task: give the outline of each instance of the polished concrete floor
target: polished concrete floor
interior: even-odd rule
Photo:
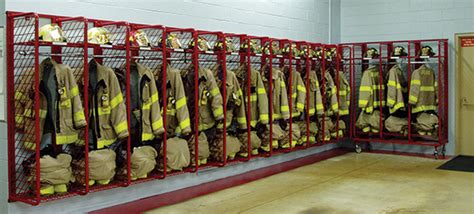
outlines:
[[[439,170],[435,169],[446,161],[426,158],[364,153],[360,154],[351,153],[337,157],[249,183],[193,199],[179,204],[164,207],[148,212],[152,213],[294,213],[444,213],[474,213],[474,173]]]

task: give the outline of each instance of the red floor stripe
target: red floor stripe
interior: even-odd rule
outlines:
[[[338,149],[331,150],[286,162],[280,164],[267,167],[251,171],[241,174],[217,180],[199,185],[186,188],[134,201],[106,208],[90,212],[96,214],[103,214],[112,213],[116,214],[125,213],[127,214],[144,212],[164,206],[179,203],[193,198],[211,193],[235,186],[243,184],[266,177],[303,166],[324,160],[347,153],[349,152],[346,150]]]

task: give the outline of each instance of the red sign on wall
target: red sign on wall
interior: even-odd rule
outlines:
[[[461,47],[474,47],[474,37],[463,37],[465,38],[461,38]]]

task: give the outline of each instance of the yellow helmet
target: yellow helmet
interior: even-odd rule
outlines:
[[[54,23],[50,24],[48,24],[41,26],[38,33],[39,39],[39,40],[43,41],[52,42],[67,42],[67,40],[63,33],[62,29],[56,24]]]
[[[129,40],[133,45],[142,47],[147,46],[151,46],[151,43],[150,43],[148,38],[145,32],[146,31],[141,30],[137,30],[132,32],[131,33]]]
[[[110,39],[110,32],[106,29],[102,27],[95,27],[88,30],[88,42],[92,44],[111,44]]]

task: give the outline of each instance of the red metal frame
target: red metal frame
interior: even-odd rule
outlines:
[[[22,131],[16,128],[15,105],[8,105],[8,147],[9,201],[20,201],[34,205],[44,202],[72,196],[144,182],[153,179],[163,179],[171,175],[176,175],[188,172],[196,172],[201,168],[219,166],[248,161],[255,157],[269,157],[273,155],[337,142],[342,139],[350,139],[356,142],[372,142],[432,146],[437,148],[448,143],[448,50],[447,39],[411,40],[380,42],[350,43],[335,45],[297,41],[219,32],[199,31],[189,28],[177,28],[158,25],[130,24],[124,21],[114,21],[18,12],[7,12],[7,99],[9,103],[15,103],[15,94],[19,75],[29,75],[34,89],[34,104],[35,120],[34,129]],[[194,65],[194,84],[198,85],[198,73],[200,57],[213,56],[222,65],[223,81],[226,81],[227,66],[237,61],[239,65],[245,65],[248,72],[254,67],[260,70],[269,62],[269,75],[272,76],[273,62],[277,63],[280,67],[289,66],[289,82],[288,86],[290,114],[289,125],[289,149],[272,149],[273,113],[272,80],[268,89],[269,107],[270,151],[252,156],[252,146],[250,141],[251,123],[251,101],[250,72],[246,73],[247,85],[243,88],[247,93],[247,139],[248,153],[247,157],[237,157],[233,160],[228,160],[226,154],[227,129],[225,116],[223,130],[223,161],[214,161],[202,166],[198,166],[199,107],[199,90],[195,90],[194,109],[188,109],[195,114],[193,125],[195,144],[194,165],[179,172],[167,172],[167,133],[163,133],[163,172],[155,171],[146,179],[131,181],[130,169],[131,139],[127,138],[126,164],[127,178],[104,186],[73,186],[67,194],[47,196],[40,196],[40,130],[39,81],[40,47],[48,47],[50,56],[60,63],[70,59],[63,56],[67,54],[72,54],[71,50],[81,50],[80,59],[75,61],[83,71],[82,78],[88,80],[88,61],[90,57],[88,50],[92,49],[99,63],[117,67],[117,62],[126,66],[126,111],[130,112],[130,61],[137,59],[149,60],[152,68],[161,62],[163,70],[162,97],[167,97],[166,74],[168,62],[173,61],[171,56],[176,56],[184,61],[180,65]],[[377,47],[382,54],[378,58],[379,71],[381,75],[385,61],[390,61],[392,48],[398,44],[404,44],[408,50],[408,77],[412,69],[417,67],[420,59],[416,54],[424,44],[436,45],[438,55],[430,58],[438,62],[437,70],[439,103],[438,108],[439,121],[437,138],[419,140],[420,136],[411,133],[411,117],[409,113],[409,135],[405,138],[399,134],[384,132],[382,128],[377,135],[360,136],[359,131],[354,128],[358,112],[356,95],[358,74],[365,66],[358,66],[358,62],[362,62],[363,56],[368,47]],[[315,114],[319,130],[314,144],[310,143],[309,90],[309,75],[305,76],[307,94],[305,115],[306,127],[306,143],[302,146],[293,147],[292,142],[293,111],[292,82],[292,74],[294,67],[298,70],[303,68],[307,74],[311,69],[320,68],[316,71],[319,76],[322,98],[326,110],[326,88],[325,72],[330,63],[334,63],[336,71],[350,72],[351,101],[347,134],[328,141],[324,141],[326,111],[320,115]],[[160,47],[143,48],[137,47],[129,42],[130,31],[139,29],[157,32],[152,39],[166,41],[168,33],[181,33],[187,36],[184,45],[189,41],[194,41],[194,47],[181,50],[169,49],[163,41]],[[39,19],[47,19],[62,26],[66,34],[73,32],[68,30],[68,25],[76,22],[75,35],[67,35],[73,40],[64,44],[38,41]],[[269,48],[270,53],[255,54],[248,48],[237,53],[226,52],[226,38],[230,38],[249,47],[251,39],[258,42],[262,47],[266,44],[279,43],[280,50],[289,45],[289,53],[285,55],[274,55],[271,44]],[[28,154],[20,147],[26,135],[34,136],[36,148],[32,157],[35,162],[35,183],[28,182],[27,175],[19,162],[28,158]],[[116,43],[110,46],[88,44],[87,32],[89,24],[109,28],[113,35],[111,40]],[[209,36],[223,43],[223,50],[204,52],[198,50],[198,36]],[[322,58],[312,58],[307,51],[303,57],[293,56],[291,44],[295,44],[298,49],[305,47],[312,50],[322,49]],[[88,127],[81,134],[85,141],[84,158],[86,184],[89,180],[88,157],[89,152]],[[337,57],[329,61],[324,53],[330,48],[337,48]],[[86,119],[89,119],[88,99],[83,102]],[[335,73],[337,95],[339,95],[339,72]],[[84,97],[88,97],[88,81],[84,81]],[[20,55],[26,53],[30,55],[28,63]],[[162,108],[166,113],[167,99],[163,99]],[[20,27],[15,24],[16,19],[25,21]],[[164,128],[167,122],[166,114],[162,114]],[[336,114],[336,130],[341,115]],[[226,84],[222,84],[222,92],[226,94]],[[383,127],[383,121],[380,116],[380,126]],[[224,115],[228,112],[224,104]],[[104,53],[113,54],[110,58]],[[232,62],[234,55],[238,60]],[[226,96],[222,96],[226,104]],[[130,120],[130,113],[126,119]]]
[[[350,60],[352,64],[351,81],[353,90],[359,90],[356,86],[356,67],[361,64],[361,71],[366,69],[365,64],[357,62],[365,60],[363,55],[368,47],[374,47],[379,50],[380,54],[378,60],[380,81],[383,82],[383,72],[388,71],[391,63],[394,63],[393,59],[403,59],[407,61],[407,83],[410,83],[412,70],[418,68],[423,60],[419,55],[422,45],[429,45],[435,49],[436,55],[428,58],[436,61],[431,63],[437,65],[434,68],[437,77],[438,85],[438,97],[439,99],[437,112],[439,120],[438,124],[437,137],[423,136],[413,133],[412,125],[413,117],[411,113],[411,105],[407,104],[408,134],[407,136],[397,133],[390,133],[383,129],[383,113],[382,100],[380,100],[379,111],[380,109],[380,130],[378,134],[363,134],[355,128],[355,125],[358,114],[357,107],[357,96],[352,96],[351,121],[353,123],[351,137],[358,147],[359,142],[376,143],[385,143],[430,146],[434,147],[434,152],[435,158],[438,158],[438,148],[442,147],[442,153],[444,159],[445,155],[445,146],[448,142],[448,73],[448,58],[447,39],[430,39],[426,40],[406,40],[377,42],[355,43],[346,43],[342,46],[351,47],[361,56],[352,56]],[[393,57],[391,55],[394,46],[404,46],[409,56]],[[383,90],[379,90],[379,96],[382,97]],[[408,84],[408,91],[410,91],[410,84]],[[387,68],[383,67],[387,64]]]

